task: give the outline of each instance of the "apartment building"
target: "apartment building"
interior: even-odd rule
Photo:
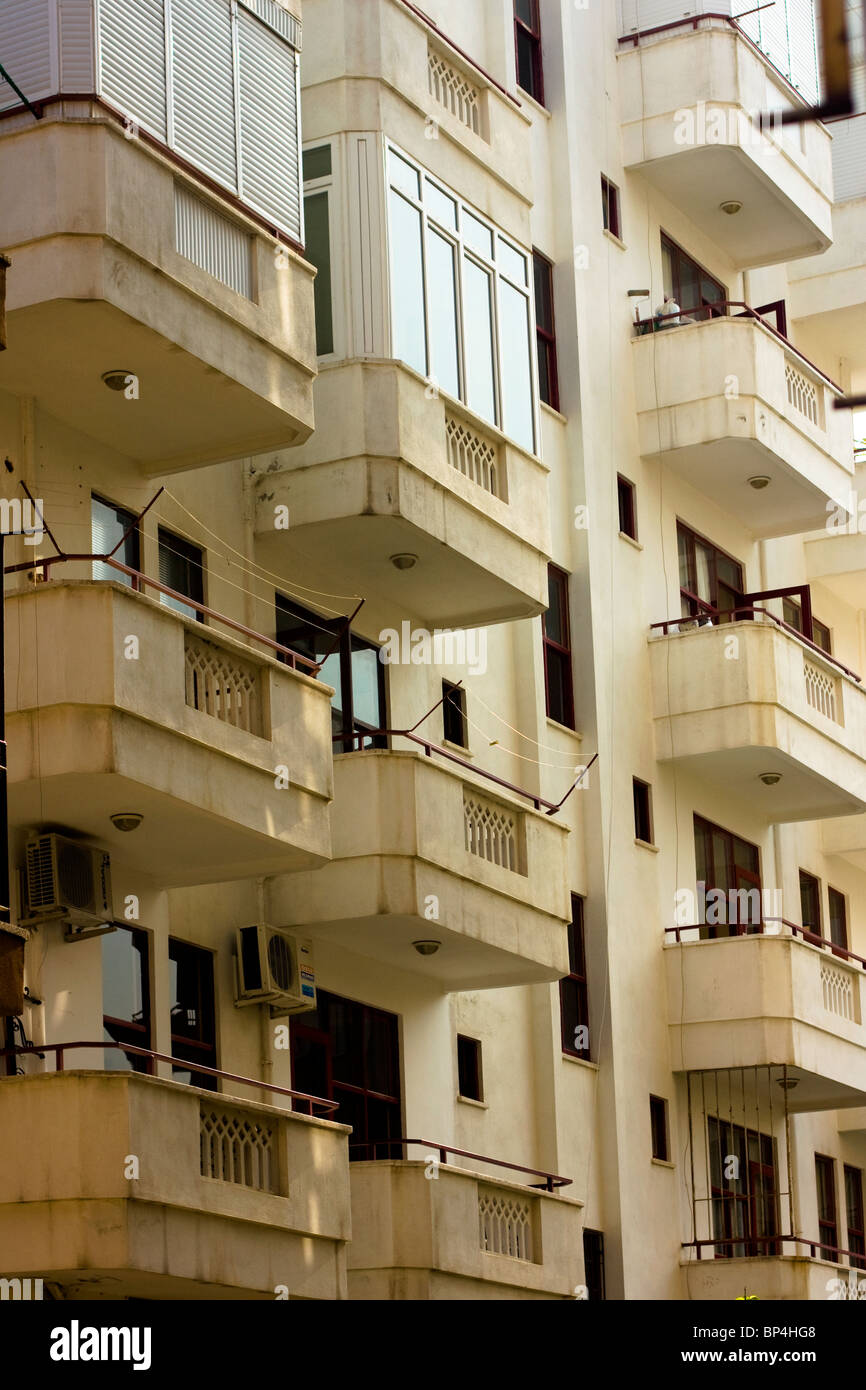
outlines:
[[[6,0],[0,24],[0,161],[4,176],[5,348],[0,354],[0,445],[6,536],[5,681],[11,910],[0,924],[0,1012],[6,1023],[0,1095],[0,1279],[35,1280],[55,1299],[818,1299],[846,1296],[866,1265],[866,693],[866,547],[852,412],[836,402],[866,390],[866,115],[782,123],[820,98],[819,41],[808,5],[735,18],[747,5],[656,0],[305,0],[141,0]],[[851,49],[863,52],[854,4],[849,6]]]

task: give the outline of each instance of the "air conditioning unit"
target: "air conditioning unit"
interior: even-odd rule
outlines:
[[[26,847],[26,886],[27,908],[29,916],[62,916],[75,925],[102,924],[111,922],[114,916],[111,886],[109,854],[57,834],[48,833],[29,841]]]
[[[280,930],[260,924],[239,929],[237,935],[238,1005],[255,1004],[270,1004],[274,1013],[291,1014],[315,1009],[317,1001],[312,946],[309,941],[298,939]]]

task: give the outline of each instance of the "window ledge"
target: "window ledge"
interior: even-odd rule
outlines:
[[[564,1051],[561,1054],[562,1060],[579,1066],[597,1072],[599,1068],[599,1064],[591,1059],[586,1059]]]
[[[525,103],[530,110],[537,113],[545,118],[549,121],[552,120],[552,111],[540,102],[533,96],[518,84],[516,88],[518,99],[521,103]]]
[[[540,399],[539,403],[542,413],[549,415],[560,423],[564,424],[568,424],[568,418],[558,409],[546,402]]]
[[[651,1159],[651,1164],[670,1170],[675,1170],[676,1165],[672,1162],[668,1160],[662,1160],[655,1157]]]
[[[479,1109],[486,1110],[490,1108],[488,1102],[464,1096],[458,1093],[456,1098],[458,1102]]]
[[[550,716],[546,716],[546,722],[548,726],[557,731],[562,732],[568,735],[579,742],[583,741],[583,734],[561,723]]]
[[[656,854],[660,852],[660,847],[650,842],[645,841],[635,837],[634,842],[635,846],[643,848]]]
[[[454,752],[467,760],[471,760],[474,756],[469,748],[463,745],[451,741],[447,739],[443,738],[442,743],[442,747]]]
[[[624,540],[638,551],[642,552],[644,548],[642,544],[635,538],[620,530],[618,533],[620,539]]]
[[[627,250],[626,244],[622,240],[622,239],[608,229],[603,227],[603,232],[604,236],[616,245],[620,249],[624,251]]]

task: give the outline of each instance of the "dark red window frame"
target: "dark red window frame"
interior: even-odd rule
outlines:
[[[800,868],[799,873],[799,885],[802,927],[817,936],[823,937],[823,921],[821,883],[817,877]]]
[[[171,1018],[171,1054],[174,1059],[217,1069],[215,958],[214,952],[187,941],[169,938],[169,960],[184,970],[184,985],[193,987],[184,998],[173,1003]],[[190,1084],[201,1089],[218,1090],[218,1078],[190,1071]],[[173,1076],[184,1070],[182,1066],[173,1068]]]
[[[838,1227],[838,1212],[836,1190],[836,1166],[835,1159],[829,1156],[815,1153],[815,1163],[818,1209],[818,1226],[821,1245],[821,1258],[837,1261],[839,1248]]]
[[[635,838],[645,844],[653,844],[653,822],[651,785],[638,778],[633,778],[633,799]]]
[[[713,1116],[707,1116],[710,1153],[713,1238],[721,1243],[715,1249],[715,1258],[750,1257],[778,1254],[778,1246],[774,1239],[780,1230],[777,1153],[774,1137]],[[738,1177],[725,1176],[723,1156],[735,1154],[739,1160]]]
[[[603,218],[603,227],[619,240],[621,239],[620,189],[606,175],[602,174],[601,179]]]
[[[859,1269],[866,1269],[866,1224],[864,1224],[863,1177],[862,1170],[852,1165],[844,1164],[844,1174],[847,1226],[847,1248],[851,1255],[851,1267]]]
[[[782,610],[783,621],[802,635],[803,631],[802,611],[800,604],[792,598],[782,597]],[[832,641],[830,629],[812,615],[812,641],[830,656],[832,653]]]
[[[622,475],[617,475],[617,490],[619,529],[621,534],[628,536],[630,539],[637,540],[636,495],[636,485]]]
[[[649,1095],[652,1147],[652,1155],[654,1159],[664,1162],[670,1161],[670,1151],[668,1129],[668,1105],[666,1099],[653,1095]]]
[[[700,881],[702,872],[707,895],[713,889],[721,890],[726,894],[725,922],[704,923],[701,927],[701,939],[713,939],[735,935],[760,933],[762,929],[762,900],[759,896],[758,922],[741,921],[730,922],[731,890],[761,890],[760,852],[757,846],[696,814],[693,818],[695,841],[697,877]]]
[[[573,731],[575,727],[573,680],[568,579],[568,573],[549,563],[548,571],[549,607],[542,619],[545,685],[545,700],[547,716]],[[555,668],[557,672],[561,706],[553,710],[554,686],[551,677]],[[550,616],[558,608],[561,624],[559,636],[552,635]]]
[[[726,315],[726,309],[717,307],[711,308],[705,306],[727,303],[728,297],[727,288],[666,234],[661,232],[662,253],[668,255],[671,271],[671,292],[675,301],[684,315],[699,320]],[[695,293],[689,287],[689,280],[697,285]]]
[[[571,894],[572,917],[568,927],[569,974],[560,980],[561,1041],[563,1053],[587,1060],[591,1060],[592,1050],[585,945],[584,899],[576,894]],[[580,1026],[587,1028],[588,1044],[587,1049],[579,1050],[575,1044],[575,1031]]]
[[[483,1102],[482,1046],[480,1040],[458,1033],[457,1038],[458,1077],[458,1093],[461,1098]]]
[[[829,917],[829,927],[830,939],[834,947],[839,949],[840,954],[846,952],[848,948],[847,910],[847,900],[845,895],[839,890],[828,885]]]
[[[533,251],[537,345],[539,380],[540,400],[559,412],[560,402],[556,339],[553,280],[553,263],[537,250]]]
[[[717,546],[711,541],[682,522],[677,521],[678,561],[680,568],[680,588],[683,617],[700,617],[703,603],[723,612],[740,607],[745,590],[745,572],[743,564]],[[709,598],[697,592],[699,586],[697,557],[698,547],[707,552],[709,575]],[[686,584],[683,583],[683,560],[686,568]]]
[[[544,89],[539,0],[514,0],[516,73],[518,86],[540,104],[544,106]]]
[[[126,933],[134,949],[138,951],[140,957],[142,1006],[140,1019],[121,1019],[103,1013],[103,1028],[106,1040],[150,1050],[152,1046],[152,1021],[150,968],[151,954],[151,938],[148,932],[139,928],[118,927],[117,931]],[[132,1054],[121,1053],[112,1048],[106,1055],[107,1068],[112,1069],[126,1068],[149,1075],[153,1073],[153,1060]]]

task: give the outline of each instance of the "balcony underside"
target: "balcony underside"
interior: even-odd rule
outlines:
[[[866,809],[866,781],[852,781],[847,774],[845,786],[834,781],[825,755],[821,735],[790,720],[783,711],[757,706],[736,710],[737,719],[732,721],[727,710],[714,717],[712,712],[676,717],[671,735],[678,763],[690,772],[698,782],[717,786],[748,801],[753,810],[771,822],[784,823],[825,819],[829,817],[856,817]],[[710,751],[689,753],[685,750],[690,742],[696,747],[717,741],[724,745]],[[774,786],[767,786],[759,780],[764,773],[777,774],[783,779]],[[663,737],[667,731],[662,720],[656,725]],[[659,752],[660,760],[671,754]]]
[[[807,542],[805,546],[809,581],[817,580],[844,602],[856,609],[862,608],[866,575],[866,520],[861,512],[856,519],[849,522],[855,533],[849,534],[847,527],[840,527],[827,536]]]
[[[146,473],[161,474],[299,444],[310,434],[312,407],[301,420],[291,410],[300,385],[298,370],[256,341],[244,344],[242,329],[209,313],[179,291],[168,295],[164,278],[157,287],[157,273],[129,259],[107,254],[105,266],[94,267],[94,275],[114,276],[159,307],[163,324],[174,324],[171,337],[149,325],[145,309],[140,320],[98,296],[57,299],[12,311],[8,317],[8,349],[0,355],[0,389],[16,395],[38,397],[42,409],[68,427],[137,462]],[[189,333],[183,326],[211,316],[212,326],[197,325],[223,348],[205,359],[182,346]],[[137,377],[137,400],[105,387],[103,373],[120,370]],[[225,370],[235,352],[256,370],[257,386],[244,384]]]
[[[41,710],[37,725],[31,716],[11,716],[9,723],[10,751],[9,830],[25,831],[36,825],[53,824],[120,854],[132,869],[157,876],[165,886],[193,885],[305,868],[324,862],[330,849],[328,801],[293,786],[277,790],[273,772],[224,756],[205,742],[206,728],[200,744],[116,711],[68,708]],[[132,834],[115,831],[109,817],[122,810],[142,813],[142,826]],[[39,747],[41,777],[25,751]]]

